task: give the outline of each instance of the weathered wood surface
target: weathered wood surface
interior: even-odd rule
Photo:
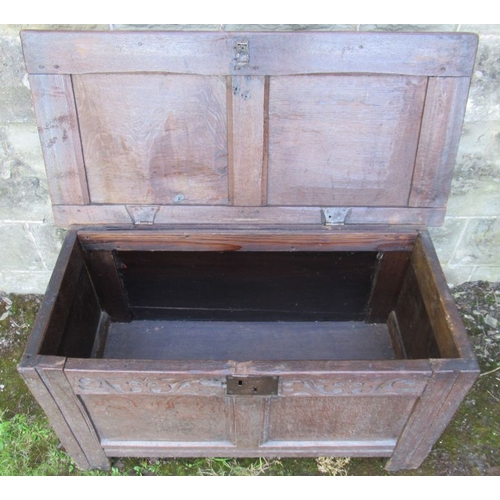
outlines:
[[[312,76],[272,77],[270,85],[269,110],[268,205],[339,206],[405,206],[409,196],[427,80],[419,77],[358,75],[329,76]]]
[[[159,205],[155,220],[155,224],[259,224],[265,225],[288,224],[322,224],[321,207],[246,207],[224,206],[171,206]],[[348,212],[345,224],[350,225],[358,224],[403,225],[410,224],[418,226],[440,226],[444,219],[445,209],[414,208],[400,207],[348,207]],[[134,223],[125,205],[91,205],[83,206],[57,205],[53,207],[56,223],[61,226],[82,225],[125,225]]]
[[[266,83],[264,77],[233,77],[229,94],[231,105],[231,125],[229,143],[232,148],[232,177],[230,181],[231,201],[234,206],[259,206],[265,203],[267,184],[265,176],[264,156],[267,149],[265,144],[267,132],[266,127],[267,115],[265,107],[268,97],[265,92]]]
[[[419,142],[419,146],[415,164],[415,170],[409,202],[409,206],[436,207],[446,206],[450,190],[453,171],[462,130],[462,124],[465,111],[470,82],[470,78],[429,78],[427,94]]]
[[[47,174],[52,202],[58,204],[84,205],[90,203],[77,112],[75,106],[71,77],[67,75],[30,75],[30,84]]]
[[[207,77],[187,75],[114,75],[74,75],[73,80],[90,194],[93,203],[126,204],[228,204],[227,166],[228,162],[227,142],[226,79],[222,77]]]
[[[472,72],[477,43],[477,35],[464,33],[300,33],[250,33],[130,32],[49,32],[28,30],[21,33],[28,72],[68,74],[129,72],[161,72],[212,75],[268,75],[359,72],[366,73],[446,76],[469,76]],[[235,45],[239,41],[249,42],[249,65],[237,68]]]

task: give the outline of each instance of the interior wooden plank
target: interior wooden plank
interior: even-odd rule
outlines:
[[[470,82],[470,78],[430,78],[429,81],[418,150],[415,166],[415,171],[409,201],[409,206],[441,207],[446,205],[449,195],[462,128]]]
[[[57,32],[34,30],[22,31],[22,38],[28,72],[70,74],[118,72],[156,72],[185,73],[211,75],[216,74],[265,75],[359,72],[364,73],[454,76],[469,76],[472,72],[475,52],[477,48],[477,36],[469,33],[408,33],[318,32],[268,33],[262,32],[232,33],[133,31],[112,32],[80,31]],[[235,45],[242,40],[248,43],[249,51],[248,65],[237,65]]]
[[[136,321],[129,323],[114,323],[110,326],[104,351],[103,358],[122,359],[187,360],[203,359],[244,361],[265,360],[373,360],[394,359],[394,352],[386,324],[365,324],[361,322],[258,322],[154,321]]]
[[[427,79],[422,77],[376,76],[370,75],[312,76],[271,77],[269,104],[268,201],[269,205],[342,206],[405,206],[408,200],[417,147]]]
[[[89,196],[77,114],[75,104],[71,77],[67,75],[30,75],[29,79],[45,164],[51,197],[53,204],[62,204],[83,205],[89,203]]]
[[[364,320],[377,254],[373,252],[162,252],[128,252],[116,251],[116,258],[134,317],[138,319],[167,319],[265,321],[293,319],[301,321],[316,321],[336,320],[341,321]]]
[[[231,90],[232,98],[232,125],[233,179],[232,204],[236,206],[260,206],[262,201],[264,139],[265,77],[247,77],[233,76]]]
[[[98,74],[94,75],[77,75],[73,78],[91,199],[93,203],[126,204],[228,204],[227,166],[228,162],[227,139],[226,79],[217,76],[121,74],[115,75]]]

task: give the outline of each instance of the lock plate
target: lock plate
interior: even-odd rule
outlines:
[[[260,377],[256,376],[251,376],[247,377],[227,376],[227,395],[234,396],[269,396],[278,394],[279,376],[264,376]]]

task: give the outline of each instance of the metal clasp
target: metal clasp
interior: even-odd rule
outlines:
[[[325,225],[341,225],[345,224],[346,219],[352,208],[338,207],[333,207],[331,208],[322,208],[322,223]]]
[[[234,69],[238,70],[243,68],[248,67],[250,58],[249,53],[249,44],[248,40],[237,40],[234,49],[235,53],[234,62]]]
[[[132,205],[130,206],[126,206],[126,209],[132,220],[135,225],[153,225],[156,215],[159,210],[159,206]]]

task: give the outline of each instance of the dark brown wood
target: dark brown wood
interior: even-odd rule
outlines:
[[[48,32],[27,30],[22,33],[27,68],[30,73],[51,73],[68,74],[134,72],[162,72],[212,75],[216,74],[255,75],[278,75],[328,73],[368,73],[448,76],[468,76],[472,72],[477,43],[477,35],[465,33],[317,33],[253,33],[133,32],[129,31],[107,32]],[[235,68],[235,43],[241,40],[249,42],[250,63],[244,67]]]
[[[110,317],[114,321],[126,321],[130,320],[130,312],[127,299],[117,264],[114,257],[114,253],[110,251],[92,251],[86,253],[85,257],[91,279],[101,307]]]
[[[395,308],[395,314],[405,352],[409,359],[423,359],[440,357],[440,352],[435,338],[436,333],[432,328],[418,284],[413,267],[409,267],[399,296],[398,302]]]
[[[352,321],[364,319],[371,286],[371,279],[376,263],[376,252],[172,252],[119,252],[116,255],[133,316],[138,319],[172,319],[243,321]]]
[[[373,287],[368,307],[367,322],[386,322],[390,313],[395,307],[408,266],[410,258],[409,252],[396,251],[380,252],[376,274],[373,279]]]
[[[164,360],[199,359],[247,361],[258,360],[298,360],[303,359],[316,360],[393,359],[394,354],[387,328],[384,324],[374,325],[352,322],[264,322],[176,321],[138,321],[130,323],[116,323],[111,325],[103,355],[104,358],[121,359],[149,359]]]
[[[462,357],[470,359],[474,359],[474,354],[456,306],[447,285],[446,280],[430,238],[428,231],[421,231],[411,256],[411,260],[429,319],[436,336],[436,340],[442,356],[451,358]]]

